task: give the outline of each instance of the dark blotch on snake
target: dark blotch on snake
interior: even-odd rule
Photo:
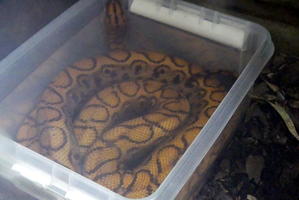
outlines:
[[[126,103],[119,113],[118,111],[117,115],[114,115],[113,119],[112,126],[116,126],[114,125],[119,124],[125,121],[128,121],[145,115],[149,113],[154,109],[155,105],[155,103],[152,98],[149,98],[141,96],[141,97],[137,99]]]
[[[156,145],[154,144],[148,146],[140,148],[134,148],[129,150],[126,155],[120,162],[121,163],[119,167],[123,170],[127,171],[131,171],[135,169],[142,164],[149,160],[149,155],[152,155],[152,152],[156,149]]]

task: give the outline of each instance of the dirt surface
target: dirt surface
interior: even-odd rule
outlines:
[[[286,125],[279,114],[271,106],[268,102],[276,102],[283,106],[285,110],[291,118],[299,131],[299,109],[298,105],[299,101],[299,58],[296,57],[279,54],[274,56],[271,62],[265,69],[263,73],[256,82],[254,90],[250,95],[252,96],[252,102],[231,142],[217,162],[213,174],[202,189],[197,196],[198,200],[257,200],[299,200],[299,142],[289,131]],[[280,89],[276,92],[272,91],[265,81],[278,87]],[[256,99],[254,96],[263,97],[265,100]]]

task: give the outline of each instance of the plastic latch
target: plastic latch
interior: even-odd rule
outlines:
[[[166,7],[173,10],[176,10],[178,2],[178,0],[163,0],[162,2],[162,6]]]

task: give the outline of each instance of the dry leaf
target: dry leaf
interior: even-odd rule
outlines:
[[[247,200],[256,200],[258,199],[254,196],[248,194],[247,196]]]
[[[273,103],[270,101],[269,101],[266,99],[253,95],[249,96],[257,100],[261,100],[266,102],[270,104],[277,112],[281,117],[286,125],[290,133],[299,141],[299,135],[294,124],[294,123],[291,118],[287,112],[284,107],[283,107],[277,103]]]
[[[249,179],[254,179],[256,183],[259,183],[260,179],[261,173],[264,167],[264,158],[261,156],[253,156],[251,155],[247,157],[246,162],[246,171],[248,175]]]
[[[265,80],[264,81],[271,90],[276,93],[276,94],[279,99],[284,101],[285,99],[284,95],[281,93],[283,92],[281,92],[279,87]]]
[[[277,103],[274,103],[267,101],[279,114],[285,123],[288,129],[293,136],[299,141],[299,136],[297,130],[296,132],[296,128],[291,118],[284,108]]]
[[[280,88],[279,90],[279,87],[265,80],[263,80],[267,85],[273,92],[279,92]]]

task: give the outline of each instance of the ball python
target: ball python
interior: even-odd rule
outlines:
[[[227,74],[227,72],[209,72],[180,58],[171,56],[156,52],[127,50],[123,46],[126,27],[126,18],[120,2],[116,0],[109,0],[106,6],[105,25],[106,23],[107,39],[110,50],[104,55],[84,59],[73,64],[61,71],[58,75],[41,94],[39,101],[25,118],[16,135],[16,140],[27,147],[100,184],[126,197],[133,198],[140,198],[148,196],[156,190],[197,135],[226,94],[226,90],[219,78],[219,74]]]

